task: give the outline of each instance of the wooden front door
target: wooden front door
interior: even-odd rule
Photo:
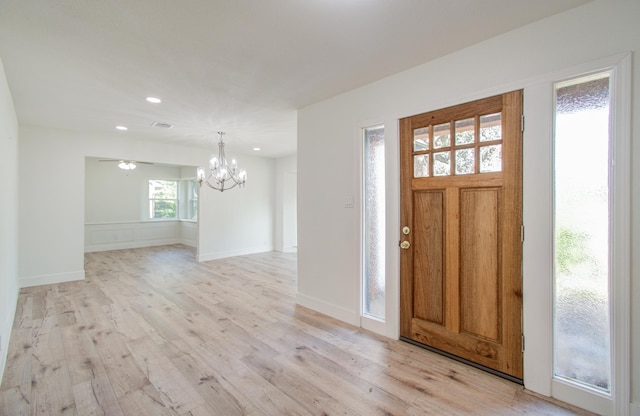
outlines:
[[[523,378],[521,313],[522,301],[521,260],[522,256],[522,90],[406,118],[400,120],[401,162],[401,336],[518,379]]]

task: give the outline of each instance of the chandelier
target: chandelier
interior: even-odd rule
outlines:
[[[210,172],[207,176],[204,168],[198,166],[197,173],[197,179],[200,185],[204,183],[211,188],[222,192],[235,187],[244,187],[247,176],[245,169],[238,169],[236,158],[231,158],[229,163],[225,155],[223,138],[224,132],[217,132],[220,136],[218,147],[218,155],[213,154],[209,161],[209,166]]]

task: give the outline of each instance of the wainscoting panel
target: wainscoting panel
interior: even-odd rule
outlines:
[[[181,243],[191,247],[197,247],[197,235],[198,223],[191,221],[180,221],[180,237]]]
[[[85,252],[92,252],[123,249],[144,247],[182,243],[191,246],[196,246],[197,222],[171,221],[151,221],[145,222],[99,223],[85,224]]]

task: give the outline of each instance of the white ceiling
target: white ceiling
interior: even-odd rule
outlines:
[[[254,146],[262,147],[261,156],[276,157],[296,152],[296,109],[358,87],[534,21],[586,3],[582,0],[137,0],[0,0],[0,52],[20,123],[187,144],[213,147],[217,130],[225,130],[228,149],[249,154]],[[150,126],[155,120],[175,125],[170,130]],[[159,96],[164,103],[153,105],[145,102],[147,96]],[[129,127],[127,132],[115,131],[116,124]]]

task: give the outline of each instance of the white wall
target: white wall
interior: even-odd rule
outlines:
[[[139,163],[135,170],[122,170],[117,167],[117,162],[100,162],[101,159],[87,158],[85,164],[85,222],[89,224],[96,223],[127,222],[146,220],[148,215],[147,209],[148,179],[169,179],[180,180],[182,171],[180,167],[154,164],[153,165]]]
[[[204,186],[200,189],[199,202],[199,235],[198,256],[199,262],[220,258],[251,253],[270,251],[274,249],[275,184],[275,160],[271,159],[246,156],[241,156],[237,158],[239,165],[247,170],[248,179],[243,189],[234,189],[222,192],[212,190]]]
[[[112,136],[89,136],[84,133],[31,126],[21,126],[19,153],[20,176],[19,269],[20,285],[24,286],[80,279],[84,277],[85,169],[85,157],[120,158],[186,166],[206,165],[211,150],[135,140],[126,135],[116,134]],[[201,259],[234,253],[270,250],[273,246],[273,229],[274,161],[269,159],[241,155],[240,164],[247,169],[250,178],[245,189],[221,193],[201,188],[200,209],[200,229],[198,234]]]
[[[399,118],[535,84],[537,78],[547,73],[630,51],[634,53],[632,119],[640,121],[640,67],[637,56],[640,51],[640,3],[636,0],[597,0],[586,5],[535,23],[361,88],[299,110],[298,121],[298,303],[352,323],[359,323],[360,299],[359,269],[360,255],[359,140],[361,127],[384,122],[388,152],[397,156]],[[397,191],[399,180],[397,157],[387,157],[387,186],[393,193],[388,195],[387,212],[387,266],[387,314],[394,314],[398,309],[398,275],[399,199]],[[633,220],[632,245],[632,310],[633,399],[640,402],[640,279],[640,226],[636,215]],[[632,133],[632,207],[640,205],[640,171],[637,164],[640,159],[640,129],[634,123]],[[383,333],[398,335],[397,314],[388,317]],[[355,197],[354,209],[344,208],[344,199]],[[524,270],[525,288],[532,276]],[[525,187],[525,200],[535,196]],[[640,407],[633,407],[635,414],[640,414]],[[542,104],[551,107],[551,101]]]
[[[276,161],[276,174],[275,205],[276,209],[275,226],[275,250],[285,252],[296,252],[297,248],[297,156],[282,157]]]
[[[7,354],[7,348],[14,316],[18,292],[18,171],[18,123],[11,95],[7,83],[3,65],[0,59],[0,176],[2,180],[1,190],[2,198],[0,205],[0,380],[2,380]]]

